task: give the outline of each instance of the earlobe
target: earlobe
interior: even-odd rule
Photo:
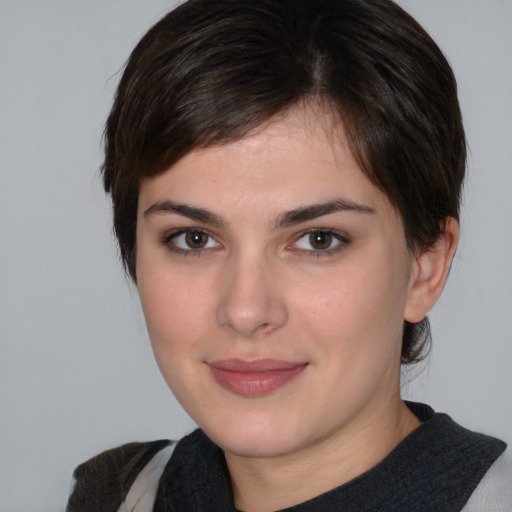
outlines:
[[[421,322],[436,303],[444,288],[452,261],[457,247],[459,236],[459,225],[456,219],[448,217],[445,223],[444,230],[435,246],[416,257],[411,275],[404,317],[407,322],[416,323]]]

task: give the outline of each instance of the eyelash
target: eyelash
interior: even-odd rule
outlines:
[[[345,235],[331,229],[321,228],[314,228],[301,232],[287,248],[290,248],[306,236],[319,235],[326,235],[331,237],[329,247],[325,249],[309,249],[295,248],[294,250],[309,257],[324,257],[331,256],[337,253],[351,242]],[[208,237],[208,239],[205,245],[212,241],[219,245],[214,236],[204,229],[190,228],[177,230],[165,235],[161,241],[171,252],[186,256],[201,256],[203,252],[215,248],[209,247],[205,247],[184,249],[177,246],[174,242],[179,236],[194,233]],[[328,248],[334,243],[336,245],[332,248]]]

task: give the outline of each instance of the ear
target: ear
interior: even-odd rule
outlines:
[[[459,225],[456,219],[447,216],[443,232],[434,247],[416,256],[413,263],[404,315],[404,319],[411,323],[421,322],[436,303],[444,288],[453,257],[457,247],[459,236]]]

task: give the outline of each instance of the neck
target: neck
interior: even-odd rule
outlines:
[[[419,425],[419,421],[409,410],[400,398],[398,395],[390,400],[382,401],[376,406],[369,408],[358,421],[346,428],[312,444],[301,448],[293,453],[266,459],[248,458],[226,453],[226,459],[232,480],[233,493],[237,509],[247,512],[266,512],[286,508],[306,501],[346,483],[372,468],[384,458],[411,432]]]

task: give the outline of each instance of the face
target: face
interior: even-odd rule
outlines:
[[[137,227],[137,276],[140,295],[155,356],[166,381],[181,404],[208,436],[229,453],[250,457],[273,457],[298,451],[365,426],[382,406],[399,397],[399,383],[401,338],[414,261],[406,247],[402,222],[388,200],[361,172],[348,149],[340,129],[334,129],[327,119],[306,110],[296,110],[237,142],[191,152],[163,174],[143,181],[140,191]]]

